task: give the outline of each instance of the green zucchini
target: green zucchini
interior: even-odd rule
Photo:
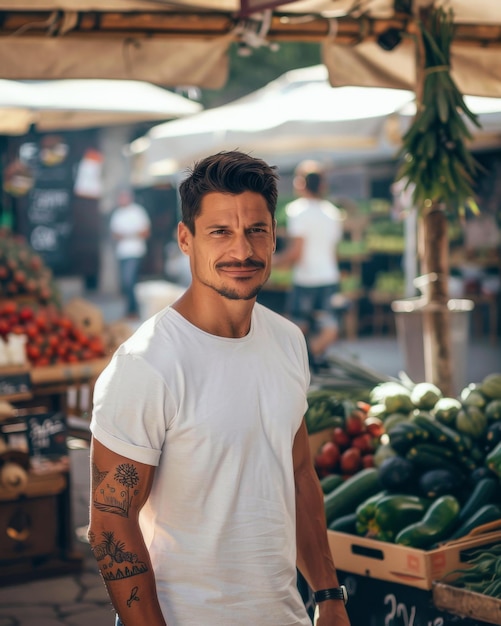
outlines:
[[[430,506],[421,520],[402,529],[397,535],[394,543],[421,549],[428,549],[434,544],[449,536],[451,532],[457,523],[460,509],[459,501],[453,495],[445,495],[436,499]]]
[[[427,435],[426,431],[411,421],[401,422],[392,427],[388,432],[389,442],[392,448],[400,454],[404,455],[408,449],[418,441],[422,441]]]
[[[460,538],[466,535],[476,528],[484,524],[496,521],[501,519],[501,506],[492,503],[483,505],[461,524],[461,525],[453,534],[448,537],[448,540],[452,540]]]
[[[494,473],[501,479],[501,440],[493,449],[489,451],[485,459],[485,465]]]
[[[393,538],[397,535],[399,531],[411,524],[420,521],[428,509],[431,503],[429,499],[411,495],[401,494],[387,495],[381,499],[376,503],[374,519],[374,530],[378,531],[382,531],[387,537]]]
[[[414,463],[415,465],[423,470],[438,469],[444,469],[457,474],[464,478],[464,468],[458,465],[453,459],[449,459],[444,456],[440,456],[421,448],[419,444],[415,445],[406,453],[406,458]]]
[[[320,485],[324,494],[328,494],[341,484],[344,480],[342,476],[338,474],[330,474],[320,479]]]
[[[435,419],[429,414],[420,413],[413,416],[413,421],[424,429],[428,431],[431,438],[435,440],[435,442],[446,445],[460,454],[465,453],[466,447],[461,435],[458,432]]]
[[[351,513],[335,519],[332,523],[328,526],[329,530],[351,534],[357,534],[356,526],[357,522],[357,517],[356,513]]]
[[[458,519],[459,523],[462,524],[481,508],[485,505],[493,503],[499,488],[498,481],[492,477],[487,477],[480,480],[475,486],[473,490],[461,509]]]
[[[373,519],[375,512],[377,502],[388,494],[387,490],[382,490],[371,496],[358,505],[355,512],[357,520],[357,533],[363,535],[367,534],[369,522]]]
[[[363,469],[345,480],[330,493],[324,496],[324,506],[327,526],[329,526],[334,520],[347,514],[355,512],[358,505],[382,489],[379,480],[379,472],[375,467]]]

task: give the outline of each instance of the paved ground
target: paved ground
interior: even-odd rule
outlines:
[[[70,452],[75,546],[84,555],[82,571],[75,574],[9,586],[0,589],[0,626],[112,626],[114,620],[112,611],[94,561],[85,542],[77,538],[85,532],[88,510],[89,475],[88,468],[88,449],[81,446],[78,440],[70,442],[74,448]],[[382,374],[396,377],[405,367],[405,359],[395,337],[366,337],[352,342],[340,341],[336,347],[336,353],[360,363]],[[494,345],[486,339],[474,338],[467,345],[466,378],[468,382],[479,380],[488,373],[501,370],[501,344]],[[121,316],[123,309],[121,303],[113,299],[97,299],[109,322]]]

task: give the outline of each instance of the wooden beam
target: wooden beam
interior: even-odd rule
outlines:
[[[236,14],[225,12],[187,10],[183,11],[166,9],[161,11],[127,12],[101,12],[93,11],[76,13],[70,29],[62,11],[0,11],[0,37],[11,36],[62,36],[66,34],[93,38],[118,36],[122,37],[147,36],[175,38],[182,37],[217,37],[230,33],[241,21]],[[320,42],[332,35],[340,45],[354,45],[362,41],[373,40],[391,27],[410,35],[416,34],[416,26],[413,20],[406,15],[385,19],[343,17],[331,19],[315,14],[277,13],[273,14],[270,27],[266,36],[269,41],[295,41]],[[455,41],[465,45],[489,47],[501,47],[501,25],[481,24],[456,24]],[[246,23],[259,25],[258,18],[248,18]]]

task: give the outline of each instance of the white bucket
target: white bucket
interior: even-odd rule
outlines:
[[[146,281],[135,284],[135,294],[138,304],[140,317],[141,321],[144,321],[174,302],[183,294],[186,288],[177,284],[166,281]]]

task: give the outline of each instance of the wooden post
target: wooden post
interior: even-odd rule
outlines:
[[[449,273],[447,219],[444,211],[440,207],[434,206],[430,210],[423,213],[421,217],[420,239],[421,259],[423,273],[431,279],[427,286],[427,298],[428,302],[423,312],[423,337],[425,376],[426,380],[438,386],[446,396],[453,396],[451,347],[450,334],[450,312],[448,308],[448,277]]]
[[[427,304],[423,312],[423,336],[425,380],[437,385],[445,395],[452,395],[452,385],[449,310],[447,306],[448,298],[448,276],[449,272],[447,219],[445,213],[440,206],[433,204],[429,207],[418,207],[420,213],[418,229],[418,252],[420,263],[420,273],[430,278],[436,276],[436,280],[430,280],[427,289]],[[421,106],[425,77],[425,54],[421,35],[419,28],[416,37],[416,93],[417,107]],[[430,14],[430,8],[422,8],[419,13],[420,20],[426,24]]]

